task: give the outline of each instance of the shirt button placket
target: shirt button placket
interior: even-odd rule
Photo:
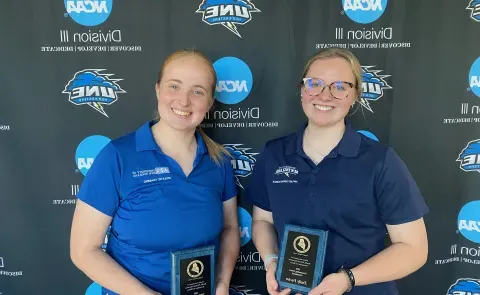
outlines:
[[[316,175],[317,171],[315,168],[312,172],[310,179],[309,188],[310,192],[309,195],[308,204],[311,206],[313,206],[313,202],[312,200],[314,196],[315,185],[316,181]]]

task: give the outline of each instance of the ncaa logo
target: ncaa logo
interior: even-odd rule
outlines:
[[[357,132],[373,140],[378,142],[379,140],[376,135],[369,131],[365,130],[361,130],[357,131]]]
[[[382,16],[386,8],[388,0],[342,0],[343,9],[347,16],[352,20],[357,23],[366,24],[371,23],[375,21]]]
[[[450,286],[447,295],[475,295],[480,294],[480,280],[462,278],[457,280],[457,282]]]
[[[69,16],[76,22],[81,25],[86,26],[95,26],[101,24],[106,21],[110,14],[112,9],[113,0],[95,0],[91,1],[83,0],[64,0],[65,7],[67,12],[64,16]]]
[[[469,142],[459,155],[457,159],[460,163],[460,168],[464,171],[468,172],[475,171],[480,173],[480,139]]]
[[[251,239],[252,218],[248,211],[241,207],[239,207],[237,211],[238,214],[240,238],[241,247],[245,246]]]
[[[98,284],[95,282],[91,284],[86,291],[85,295],[102,295],[102,287]]]
[[[235,104],[244,100],[250,93],[253,83],[253,78],[251,70],[245,62],[238,58],[234,57],[223,57],[215,62],[213,65],[217,75],[218,82],[217,82],[215,95],[217,100],[225,104]]]
[[[86,138],[80,143],[76,150],[75,157],[78,169],[85,177],[88,172],[90,168],[93,163],[95,158],[98,154],[111,140],[107,137],[99,135],[94,135]]]
[[[480,201],[472,201],[463,206],[459,213],[458,218],[458,229],[461,234],[467,239],[475,243],[480,243]]]
[[[469,85],[471,90],[476,96],[480,97],[480,57],[475,60],[475,61],[472,65],[469,74]]]

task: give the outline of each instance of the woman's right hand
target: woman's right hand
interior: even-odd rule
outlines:
[[[271,295],[285,295],[290,294],[291,289],[286,289],[280,292],[279,291],[279,285],[277,281],[275,276],[276,274],[277,262],[276,260],[272,260],[267,266],[266,278],[266,282],[268,293]]]

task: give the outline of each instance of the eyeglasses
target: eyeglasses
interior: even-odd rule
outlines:
[[[349,82],[340,81],[333,82],[327,86],[323,80],[315,78],[303,78],[301,84],[307,94],[314,96],[318,95],[323,92],[324,88],[328,87],[330,93],[334,98],[339,99],[343,99],[347,98],[349,94],[351,89],[354,88],[354,84]]]

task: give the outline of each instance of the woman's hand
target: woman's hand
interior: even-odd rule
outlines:
[[[291,289],[286,289],[280,292],[279,289],[279,285],[275,277],[276,274],[277,262],[276,260],[272,260],[267,266],[266,278],[266,282],[268,293],[271,295],[285,295],[290,294]]]
[[[339,295],[343,294],[348,290],[349,286],[348,278],[344,274],[338,273],[333,273],[326,276],[319,285],[310,291],[308,295]]]

